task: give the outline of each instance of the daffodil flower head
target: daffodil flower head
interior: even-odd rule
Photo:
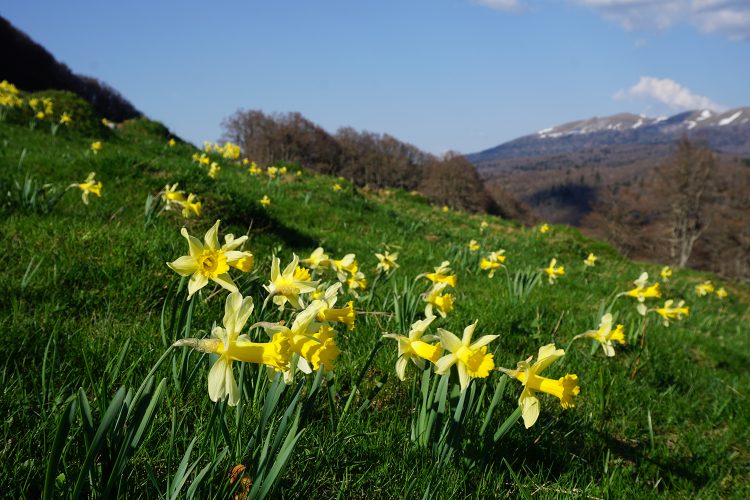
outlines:
[[[259,201],[262,207],[267,208],[271,203],[271,199],[266,195],[264,195]]]
[[[95,172],[90,172],[85,181],[81,183],[74,183],[68,186],[68,189],[75,187],[80,189],[82,193],[82,200],[87,206],[89,202],[89,194],[93,194],[97,196],[97,197],[101,197],[102,185],[101,181],[95,181]]]
[[[218,163],[214,162],[212,162],[209,169],[208,175],[210,178],[215,179],[217,178],[221,170],[221,166]]]
[[[208,376],[208,389],[210,399],[215,402],[222,400],[228,396],[228,405],[236,406],[241,395],[233,373],[232,365],[234,361],[262,364],[278,370],[288,370],[291,357],[289,338],[285,335],[275,335],[270,343],[252,343],[245,334],[239,334],[254,310],[252,297],[244,297],[238,292],[233,292],[227,297],[222,327],[213,327],[211,339],[181,339],[174,343],[175,347],[191,347],[202,352],[218,354],[219,358],[212,367]]]
[[[550,227],[546,222],[539,227],[539,231],[541,234],[545,234],[549,232],[551,228]]]
[[[290,328],[278,323],[261,323],[257,325],[263,326],[268,334],[274,336],[280,334],[286,336],[289,341],[289,350],[298,355],[297,365],[292,365],[283,378],[290,384],[296,367],[304,373],[308,374],[322,366],[325,372],[333,369],[335,361],[340,353],[334,339],[332,330],[316,322],[315,319],[322,306],[317,300],[297,314]]]
[[[497,250],[499,251],[492,252],[488,255],[480,260],[480,270],[488,270],[490,271],[488,275],[489,278],[493,278],[496,271],[502,267],[503,267],[506,260],[505,250]]]
[[[575,336],[573,340],[584,337],[587,337],[599,342],[606,356],[611,357],[615,355],[614,342],[625,344],[624,331],[624,325],[618,324],[614,330],[612,329],[613,321],[613,317],[611,313],[606,313],[601,319],[598,330],[591,330],[579,335]]]
[[[549,284],[555,284],[557,278],[561,276],[565,275],[565,271],[564,266],[556,266],[557,262],[556,258],[552,258],[548,267],[541,270],[547,274]]]
[[[174,183],[173,185],[166,184],[161,193],[161,198],[165,205],[165,210],[171,210],[177,207],[182,207],[186,201],[186,199],[183,191],[177,191],[178,183]]]
[[[378,259],[378,263],[376,269],[378,273],[382,272],[386,273],[390,271],[399,267],[398,263],[396,261],[398,258],[398,252],[390,253],[386,250],[383,254],[375,253],[376,258]]]
[[[202,210],[202,203],[198,199],[196,195],[192,193],[190,193],[187,198],[182,204],[182,216],[185,218],[189,218],[193,213],[196,217],[200,217]]]
[[[68,125],[72,122],[72,118],[71,115],[64,111],[60,118],[59,123],[64,125]]]
[[[702,297],[715,292],[715,288],[713,284],[710,280],[708,280],[700,284],[695,287],[695,291],[697,295]]]
[[[673,307],[674,300],[670,299],[665,301],[664,306],[653,310],[662,317],[664,326],[667,327],[670,325],[670,321],[674,320],[678,321],[689,314],[689,307],[685,306],[685,302],[683,299]]]
[[[467,245],[468,249],[472,252],[476,252],[480,249],[480,245],[476,240],[472,239]]]
[[[728,296],[728,292],[726,291],[724,287],[721,287],[715,291],[715,293],[718,298],[723,300],[724,299]]]
[[[484,233],[484,232],[489,226],[489,224],[485,221],[481,221],[480,226],[480,233]]]
[[[99,141],[95,141],[90,145],[90,149],[94,154],[98,154],[98,152],[102,150],[102,143]]]
[[[452,294],[444,294],[443,292],[447,286],[447,283],[442,282],[440,283],[434,283],[429,291],[422,295],[422,299],[426,302],[425,313],[427,317],[434,315],[435,309],[439,315],[444,318],[453,310],[454,302]]]
[[[309,257],[300,261],[300,263],[306,266],[314,271],[324,267],[328,267],[330,264],[330,258],[322,247],[318,247],[311,253]]]
[[[356,260],[356,255],[352,253],[348,253],[343,258],[338,260],[334,259],[329,261],[330,266],[337,275],[338,280],[343,283],[350,277],[346,274],[353,275],[358,272],[358,264]]]
[[[398,376],[401,381],[405,381],[405,373],[408,362],[411,361],[422,371],[425,367],[425,359],[435,364],[442,355],[443,351],[442,344],[439,342],[432,344],[439,338],[434,335],[425,335],[426,331],[435,318],[435,316],[428,316],[427,318],[414,322],[411,326],[408,336],[390,333],[384,333],[382,337],[396,340],[398,344],[398,356],[395,368]]]
[[[238,292],[237,288],[228,272],[231,265],[236,265],[238,261],[247,257],[246,253],[235,249],[243,244],[247,237],[233,238],[222,246],[219,245],[218,232],[220,222],[218,219],[213,227],[206,232],[203,243],[195,237],[189,235],[186,228],[182,228],[181,234],[188,241],[189,249],[189,255],[180,257],[167,265],[181,276],[190,276],[188,283],[188,298],[208,284],[209,280],[213,281],[230,292]]]
[[[244,250],[240,251],[243,255],[242,257],[228,262],[229,265],[243,272],[249,272],[253,268],[255,261],[254,255],[249,251]],[[236,238],[231,233],[225,235],[225,243],[222,248],[236,248],[235,243]]]
[[[313,292],[318,282],[309,280],[309,273],[304,280],[295,277],[299,260],[295,253],[291,262],[285,267],[283,271],[280,271],[280,259],[274,256],[272,260],[271,273],[271,279],[269,283],[263,287],[270,293],[268,298],[272,298],[274,304],[279,305],[279,310],[283,310],[286,303],[288,302],[296,309],[304,309],[304,305],[300,299],[300,295]]]
[[[598,258],[595,254],[591,253],[590,253],[584,261],[585,266],[588,267],[594,267]]]
[[[450,261],[443,261],[440,265],[434,268],[435,269],[433,273],[426,273],[418,276],[416,278],[425,277],[434,283],[444,283],[454,288],[456,287],[457,281],[457,277],[455,274],[451,274]]]
[[[660,272],[660,276],[663,281],[666,282],[671,278],[673,273],[672,269],[668,266],[664,266],[661,270]]]
[[[529,428],[537,421],[540,409],[540,404],[535,392],[544,392],[559,398],[563,409],[574,407],[573,396],[579,395],[578,375],[568,374],[556,380],[543,377],[539,374],[550,365],[565,354],[564,349],[556,349],[555,344],[548,344],[539,349],[537,360],[532,366],[531,361],[533,356],[524,361],[519,362],[515,370],[500,368],[507,375],[521,382],[524,388],[519,399],[519,405],[521,409],[525,427]]]
[[[626,295],[637,299],[639,303],[637,307],[638,311],[641,315],[645,315],[647,310],[645,303],[645,299],[650,298],[661,298],[660,284],[658,283],[648,286],[648,272],[644,272],[633,282],[636,287],[619,295]]]
[[[472,343],[472,337],[478,321],[476,321],[465,328],[461,339],[449,331],[439,328],[438,333],[442,345],[448,353],[436,361],[436,373],[442,375],[448,373],[451,367],[456,365],[462,392],[467,388],[472,378],[487,378],[495,366],[493,355],[487,352],[487,345],[498,337],[498,335],[485,335]]]
[[[278,168],[274,166],[269,166],[266,171],[267,174],[269,178],[273,179],[277,176],[278,172]]]

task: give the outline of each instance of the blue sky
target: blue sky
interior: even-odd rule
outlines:
[[[93,76],[113,86],[149,117],[161,121],[180,136],[198,144],[219,139],[221,120],[240,108],[276,112],[298,111],[332,133],[341,125],[389,134],[433,153],[455,150],[465,153],[475,152],[532,132],[569,121],[625,111],[650,115],[666,115],[700,107],[727,108],[750,106],[750,0],[309,0],[174,2],[133,0],[128,2],[8,0],[0,13],[76,72]]]

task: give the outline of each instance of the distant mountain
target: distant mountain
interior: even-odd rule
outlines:
[[[570,153],[580,154],[585,151],[599,152],[619,163],[618,156],[625,151],[630,160],[647,158],[654,151],[649,148],[636,148],[632,146],[659,146],[672,145],[684,134],[707,145],[718,152],[739,156],[750,156],[750,107],[742,107],[719,113],[708,109],[684,112],[670,117],[651,118],[627,113],[622,113],[606,117],[596,117],[572,122],[540,131],[467,156],[481,172],[489,173],[496,168],[510,168],[512,163],[506,160],[525,159],[520,163],[527,163],[530,158],[553,157]]]
[[[25,91],[36,91],[52,89],[71,91],[91,103],[99,115],[116,122],[143,116],[129,101],[108,85],[94,78],[74,73],[64,64],[59,62],[52,54],[21,31],[0,15],[0,81],[6,80]]]
[[[530,207],[536,217],[547,221],[581,226],[585,217],[593,211],[603,191],[642,185],[654,169],[674,153],[676,142],[684,135],[713,149],[724,164],[750,158],[750,106],[722,112],[707,110],[688,111],[669,117],[652,118],[626,113],[580,120],[539,131],[466,157],[474,164],[489,190],[504,189]]]

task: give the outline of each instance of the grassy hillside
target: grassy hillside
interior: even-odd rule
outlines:
[[[184,142],[170,146],[163,126],[140,118],[108,129],[72,95],[55,94],[55,116],[74,107],[73,123],[51,134],[50,120],[30,126],[32,115],[15,109],[0,124],[0,234],[0,325],[3,393],[0,409],[3,418],[0,472],[8,497],[61,497],[78,493],[91,496],[226,498],[235,495],[324,498],[581,496],[625,498],[658,496],[748,497],[750,480],[748,289],[697,272],[679,271],[661,284],[662,298],[645,300],[649,308],[663,307],[665,299],[685,299],[690,315],[665,327],[656,312],[639,315],[633,297],[620,296],[644,270],[657,282],[662,265],[626,261],[606,244],[582,237],[576,230],[555,226],[547,233],[495,218],[441,210],[414,193],[358,190],[343,181],[292,167],[272,180],[214,152],[209,156],[223,167],[215,180],[190,157],[199,152]],[[255,265],[248,273],[230,270],[241,293],[254,299],[255,309],[243,332],[259,343],[269,340],[262,328],[247,328],[256,322],[293,322],[298,314],[287,304],[282,313],[267,299],[272,257],[279,256],[282,268],[296,255],[306,257],[319,245],[335,260],[354,252],[368,285],[356,295],[344,284],[338,307],[352,299],[357,312],[354,330],[332,324],[340,354],[331,372],[298,373],[290,387],[254,364],[234,362],[234,375],[242,387],[238,406],[209,400],[206,377],[217,356],[171,345],[181,337],[205,338],[222,320],[227,292],[212,281],[187,302],[186,282],[165,264],[189,252],[180,228],[199,238],[220,219],[220,243],[228,233],[250,236],[243,249],[254,253]],[[408,334],[410,324],[425,317],[422,295],[432,283],[419,275],[448,260],[458,277],[454,310],[432,322],[428,334],[443,328],[458,335],[477,319],[475,337],[499,335],[487,346],[496,366],[511,369],[549,343],[566,350],[543,374],[553,379],[576,373],[581,390],[568,410],[553,396],[537,392],[541,406],[537,423],[526,429],[517,409],[522,383],[494,370],[485,378],[474,378],[461,396],[455,366],[446,378],[408,364],[404,383],[396,377],[397,344],[382,333]],[[176,182],[203,202],[201,216],[184,219],[179,211],[146,210],[147,197]],[[626,343],[610,358],[592,340],[573,337],[596,328],[607,310],[624,326]],[[483,255],[504,248],[507,261],[491,280],[478,264]],[[377,276],[375,252],[398,252],[397,270]],[[78,187],[91,171],[102,184],[101,198],[92,194],[85,206]],[[726,288],[729,297],[697,296],[694,287],[708,279]],[[552,286],[541,271],[554,256],[567,272]],[[327,285],[339,280],[331,270],[321,270],[312,277]],[[591,251],[599,257],[593,268],[582,263]],[[474,238],[481,247],[474,253],[466,245]],[[89,146],[97,140],[103,145],[96,155]]]

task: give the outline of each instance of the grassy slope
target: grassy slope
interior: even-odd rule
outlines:
[[[510,367],[550,341],[565,348],[573,335],[597,326],[600,306],[618,292],[626,289],[643,269],[656,276],[660,266],[626,261],[603,243],[583,238],[577,231],[561,227],[544,236],[507,221],[462,213],[444,213],[407,193],[366,193],[347,186],[339,193],[332,191],[333,179],[309,174],[269,183],[225,162],[219,179],[212,181],[189,159],[194,151],[189,145],[166,146],[167,135],[162,128],[140,120],[113,132],[92,127],[82,132],[63,130],[53,137],[46,128],[0,123],[0,181],[21,180],[28,171],[41,181],[65,186],[96,170],[105,194],[84,207],[77,192],[68,192],[49,215],[18,209],[5,210],[0,221],[0,312],[3,438],[0,477],[13,478],[10,496],[37,495],[63,401],[81,386],[94,401],[99,389],[111,394],[121,384],[137,386],[164,349],[159,331],[161,309],[168,288],[179,279],[163,264],[186,252],[178,217],[166,214],[144,230],[143,206],[146,196],[175,181],[204,199],[204,217],[186,225],[198,237],[220,217],[223,233],[250,234],[249,246],[258,258],[255,274],[240,283],[261,302],[273,252],[288,262],[293,252],[306,254],[320,244],[335,257],[354,251],[372,283],[375,256],[385,243],[398,247],[400,267],[388,282],[380,279],[357,307],[369,311],[392,313],[393,286],[450,259],[459,276],[455,312],[434,324],[459,333],[467,323],[479,319],[478,334],[500,333],[494,347],[496,365]],[[410,383],[400,383],[394,374],[395,343],[384,344],[364,381],[365,390],[389,374],[371,409],[331,429],[326,398],[319,398],[317,416],[309,424],[279,485],[281,494],[309,491],[313,496],[371,497],[419,495],[430,484],[440,497],[516,495],[521,490],[550,497],[566,493],[621,497],[668,495],[744,496],[750,483],[747,396],[750,387],[747,288],[729,286],[729,299],[697,298],[692,289],[705,275],[682,270],[665,286],[666,296],[686,298],[692,310],[689,318],[666,329],[652,318],[647,326],[648,346],[634,378],[629,377],[640,351],[626,346],[613,360],[590,354],[589,342],[575,343],[546,376],[577,373],[582,385],[576,408],[564,412],[552,398],[543,395],[541,419],[528,431],[518,422],[480,471],[460,460],[434,478],[432,458],[409,441]],[[151,434],[134,459],[127,490],[157,495],[157,485],[145,479],[151,467],[157,484],[172,472],[191,438],[207,425],[213,406],[206,393],[207,356],[193,387],[183,395],[170,385]],[[554,287],[541,282],[523,302],[511,300],[504,272],[490,280],[478,270],[478,255],[468,253],[464,245],[474,237],[484,249],[506,248],[509,272],[544,267],[554,255],[569,271]],[[344,395],[382,331],[399,330],[389,315],[361,315],[355,332],[338,335],[343,353],[335,371]],[[196,305],[195,328],[206,332],[222,318],[223,294]],[[637,326],[633,304],[621,298],[613,306],[630,335]],[[501,404],[498,420],[513,411],[520,388],[514,381]],[[162,436],[172,428],[172,417],[181,423],[175,451],[165,449]],[[127,340],[130,344],[117,377],[110,381],[111,362]],[[601,258],[596,268],[584,272],[582,261],[591,250]],[[27,264],[43,259],[37,273],[22,287]],[[98,156],[87,152],[91,140],[104,138],[104,148]],[[206,438],[197,445],[208,455],[216,442]],[[266,193],[274,200],[267,211],[256,202]],[[481,219],[491,223],[484,235],[478,231]],[[68,476],[76,473],[72,457]]]

